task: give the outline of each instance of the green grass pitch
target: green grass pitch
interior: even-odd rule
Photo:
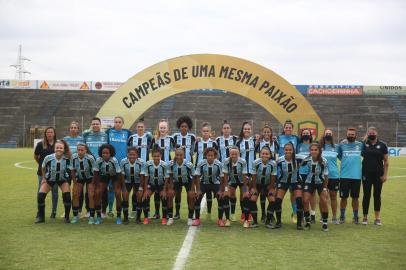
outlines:
[[[34,170],[17,168],[13,165],[17,162],[28,161],[24,166],[35,168],[32,149],[0,149],[0,269],[171,269],[188,229],[185,219],[187,211],[184,197],[182,203],[182,219],[169,228],[153,222],[148,226],[131,224],[127,226],[114,224],[113,219],[108,219],[100,226],[90,226],[82,219],[78,225],[64,224],[61,216],[63,207],[61,197],[58,208],[58,218],[54,220],[47,219],[45,224],[35,225],[37,179]],[[215,220],[207,221],[203,212],[203,224],[198,230],[194,240],[191,252],[186,264],[186,269],[384,269],[406,269],[406,158],[390,158],[390,178],[383,188],[382,215],[383,227],[371,225],[366,226],[347,223],[343,225],[330,225],[329,233],[322,232],[318,223],[309,231],[296,231],[290,220],[290,208],[288,197],[284,200],[283,213],[284,227],[279,230],[268,230],[262,226],[257,229],[243,229],[240,222],[233,223],[231,228],[218,228],[215,224]],[[46,217],[50,215],[50,193],[47,198]],[[347,220],[351,220],[351,211],[347,209]],[[214,201],[212,214],[214,217],[216,204]]]

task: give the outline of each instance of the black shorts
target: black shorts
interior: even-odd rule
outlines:
[[[303,186],[303,192],[307,192],[313,194],[316,189],[319,195],[320,195],[323,190],[323,183],[317,184],[313,182],[311,183],[304,183]]]
[[[242,188],[243,184],[242,182],[236,182],[232,183],[229,183],[229,186],[235,189],[237,189],[237,187],[238,187]]]
[[[201,193],[203,194],[207,193],[212,192],[216,194],[220,191],[220,184],[200,184]]]
[[[340,198],[348,198],[350,194],[351,196],[351,198],[359,198],[360,188],[361,184],[361,180],[355,179],[353,179],[341,178],[339,182]]]
[[[134,193],[135,192],[139,191],[140,185],[140,183],[133,183],[135,182],[130,183],[126,182],[125,185],[127,192],[130,193],[132,189],[133,191],[134,189]]]
[[[277,185],[277,189],[282,189],[286,191],[289,190],[291,191],[300,190],[302,189],[302,184],[298,182],[294,183],[285,183],[279,182]]]
[[[182,191],[182,187],[184,187],[187,193],[188,192],[191,190],[192,186],[192,182],[186,183],[174,182],[174,189],[177,193],[181,193]]]
[[[269,192],[269,188],[270,184],[264,184],[266,185],[261,184],[257,184],[256,187],[257,190],[259,194],[263,194],[267,196],[270,196],[275,195]]]
[[[339,189],[339,179],[328,179],[328,187],[329,191],[338,191]]]
[[[77,179],[77,181],[76,182],[83,185],[88,184],[92,182],[92,178],[88,178],[90,179]]]
[[[163,191],[164,187],[164,185],[157,185],[159,186],[148,184],[147,186],[148,190],[152,192],[159,193],[162,191]]]
[[[56,183],[59,187],[63,184],[66,183],[70,184],[69,183],[69,180],[56,181],[52,181],[46,180],[47,183],[52,189]]]

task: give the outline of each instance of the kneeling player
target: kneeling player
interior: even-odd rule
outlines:
[[[188,211],[188,219],[187,223],[190,227],[192,224],[193,220],[192,220],[194,212],[195,196],[194,192],[192,192],[192,184],[193,178],[195,171],[193,164],[185,159],[185,154],[184,149],[177,145],[175,153],[175,159],[170,162],[170,169],[169,167],[171,181],[172,181],[174,186],[175,196],[182,193],[182,187],[184,187],[187,193]]]
[[[121,174],[121,183],[124,184],[123,191],[123,200],[122,205],[124,217],[123,224],[128,224],[128,220],[129,196],[132,190],[136,197],[136,223],[141,223],[141,215],[142,209],[141,205],[143,192],[145,188],[145,162],[138,157],[138,149],[135,147],[128,147],[127,154],[127,158],[125,158],[120,162]]]
[[[154,145],[152,151],[152,158],[154,159],[147,162],[145,168],[145,176],[147,185],[147,189],[143,195],[144,199],[143,203],[145,216],[144,221],[145,225],[149,223],[148,214],[151,194],[159,194],[162,202],[162,217],[161,224],[166,226],[168,222],[167,217],[169,218],[169,225],[173,223],[173,201],[174,193],[169,180],[169,171],[166,163],[161,160],[162,154],[160,147],[158,145]]]
[[[195,171],[194,184],[196,189],[196,193],[197,199],[195,205],[195,219],[192,224],[194,226],[200,226],[200,207],[201,201],[204,195],[210,193],[214,193],[217,199],[218,205],[218,219],[217,223],[220,227],[224,227],[224,223],[222,219],[224,203],[222,197],[220,186],[223,180],[222,179],[224,175],[221,162],[216,159],[217,155],[217,151],[215,148],[209,147],[204,152],[206,159],[203,159],[197,166]]]
[[[309,203],[316,189],[318,193],[320,198],[319,204],[320,210],[322,217],[322,227],[323,231],[328,231],[327,220],[328,222],[328,209],[327,200],[328,192],[327,188],[328,184],[328,173],[327,160],[322,157],[322,151],[320,145],[316,143],[312,143],[310,147],[310,156],[303,160],[301,166],[307,168],[308,174],[304,182],[303,194],[304,210],[304,214],[306,222],[305,229],[310,229],[310,225],[311,221],[309,210]]]
[[[78,216],[79,208],[79,203],[80,197],[83,192],[83,188],[86,183],[86,187],[89,188],[89,184],[92,182],[93,176],[93,169],[95,165],[95,159],[90,153],[89,149],[85,143],[77,143],[77,153],[73,154],[72,159],[71,165],[72,175],[72,179],[74,184],[73,189],[73,218],[71,222],[72,224],[76,224],[79,220]],[[89,218],[89,223],[93,224],[93,218]],[[88,190],[85,192],[88,193]]]
[[[268,146],[264,146],[260,151],[260,158],[256,159],[253,164],[252,181],[251,185],[253,190],[255,191],[251,198],[252,203],[251,204],[252,209],[251,210],[254,221],[256,223],[257,215],[257,208],[256,201],[259,195],[263,196],[267,198],[269,203],[267,209],[265,226],[271,229],[275,222],[274,214],[275,208],[275,199],[276,165],[275,161],[271,159],[272,157],[272,152]]]

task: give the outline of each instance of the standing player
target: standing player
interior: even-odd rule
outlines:
[[[266,215],[265,223],[267,227],[271,227],[275,220],[274,216],[275,206],[275,187],[277,170],[276,167],[276,163],[271,157],[273,156],[271,150],[268,146],[264,146],[260,151],[260,158],[255,160],[253,165],[252,180],[252,187],[256,192],[257,194],[252,195],[251,199],[255,202],[254,209],[256,208],[256,201],[258,198],[258,194],[267,198],[269,202]],[[254,223],[257,216],[253,214]],[[264,216],[264,209],[262,214]]]
[[[193,152],[195,147],[196,137],[194,134],[190,133],[191,128],[192,129],[193,125],[192,120],[187,116],[183,116],[178,119],[176,123],[177,127],[179,130],[179,132],[174,134],[173,137],[176,145],[180,145],[184,150],[185,152],[185,156],[186,160],[192,162],[193,164]]]
[[[299,144],[299,140],[298,136],[294,135],[293,134],[293,130],[294,126],[291,120],[286,120],[283,126],[283,132],[282,134],[278,136],[279,150],[279,157],[283,156],[284,154],[284,145],[290,142],[293,146],[295,150]],[[290,195],[292,210],[292,215],[291,215],[293,223],[297,223],[297,208],[296,201],[292,192],[291,190]]]
[[[34,158],[38,165],[37,174],[38,184],[37,195],[42,185],[42,181],[44,176],[42,173],[42,164],[46,156],[50,155],[54,153],[56,138],[56,132],[55,128],[51,127],[47,127],[44,131],[44,135],[43,140],[38,143],[35,148],[34,153]],[[50,218],[56,218],[56,213],[58,201],[58,186],[53,184],[52,189],[52,210]],[[38,212],[37,215],[38,218]]]
[[[80,202],[79,202],[81,194],[83,194],[83,188],[86,183],[86,193],[88,197],[88,188],[93,178],[93,168],[95,165],[95,160],[93,156],[88,152],[90,152],[86,144],[80,142],[75,147],[77,151],[76,153],[72,155],[71,167],[72,173],[72,179],[74,184],[73,189],[73,208],[72,206],[74,216],[71,222],[73,224],[77,224],[79,219],[78,214],[80,210]],[[93,222],[89,220],[89,223],[93,223]]]
[[[169,179],[169,172],[167,164],[162,160],[162,153],[160,147],[155,144],[152,149],[152,160],[146,162],[145,169],[145,176],[147,184],[147,189],[145,190],[144,201],[144,225],[149,224],[148,214],[149,208],[149,201],[152,194],[155,193],[159,194],[162,201],[162,216],[161,225],[169,225],[173,224],[173,190],[170,184]]]
[[[123,129],[124,122],[124,118],[121,116],[115,116],[114,119],[114,127],[106,130],[107,138],[107,143],[113,146],[115,150],[115,157],[120,164],[122,159],[126,158],[127,152],[127,144],[128,140],[132,133],[127,129]],[[114,201],[115,193],[112,181],[110,179],[108,187],[109,216],[113,216],[112,209]],[[136,202],[136,198],[133,198],[133,202]],[[133,205],[133,211],[137,207]]]
[[[345,212],[347,204],[347,199],[350,194],[352,199],[353,217],[353,223],[358,225],[359,221],[358,213],[359,203],[359,197],[361,181],[361,155],[363,148],[363,144],[356,140],[356,129],[351,127],[347,129],[347,139],[343,140],[338,147],[338,157],[341,161],[340,175],[340,223],[345,223]]]
[[[221,162],[217,160],[217,149],[210,147],[205,150],[206,159],[204,159],[196,166],[194,181],[194,185],[196,192],[197,199],[195,203],[195,219],[192,224],[194,226],[200,226],[200,205],[204,194],[210,193],[214,193],[214,195],[217,199],[218,205],[218,220],[217,222],[218,226],[223,227],[225,226],[223,219],[222,221],[223,213],[223,209],[224,205],[220,188],[221,183],[222,184],[224,175]]]
[[[224,162],[226,158],[230,157],[230,148],[235,145],[236,145],[238,137],[231,135],[232,130],[230,124],[225,120],[223,121],[222,132],[222,136],[216,138],[216,142],[219,148],[218,150],[219,154],[219,161]]]
[[[246,161],[240,157],[239,150],[237,146],[232,146],[230,149],[230,157],[226,159],[223,163],[224,182],[226,183],[226,189],[225,194],[229,196],[223,196],[224,201],[226,220],[225,226],[230,226],[230,222],[229,217],[230,213],[229,204],[229,198],[236,201],[236,188],[239,187],[240,189],[240,204],[245,206],[243,210],[245,214],[244,227],[248,228],[249,226],[248,217],[251,209],[249,209],[250,205],[249,202],[248,189],[247,168]],[[235,222],[235,203],[231,210],[231,219]]]
[[[337,192],[339,189],[339,174],[337,162],[337,158],[338,154],[336,145],[334,144],[333,133],[331,129],[326,129],[324,133],[324,137],[321,139],[320,143],[322,150],[322,156],[327,160],[328,172],[329,172],[328,179],[328,187],[331,205],[332,215],[332,223],[337,225],[339,222],[336,215],[337,211]]]
[[[322,227],[323,231],[328,232],[328,226],[327,224],[328,220],[328,204],[327,206],[328,194],[327,190],[328,182],[328,169],[327,160],[322,157],[322,150],[319,144],[313,142],[310,147],[310,156],[306,157],[301,163],[301,167],[308,167],[308,173],[303,181],[303,191],[304,213],[306,223],[305,225],[305,229],[310,229],[310,224],[311,222],[309,210],[309,205],[311,198],[317,189],[320,199],[319,205],[322,218]]]
[[[176,201],[176,196],[181,193],[183,186],[187,192],[188,214],[188,219],[187,223],[190,227],[192,224],[192,220],[194,212],[194,206],[195,200],[194,194],[192,191],[192,187],[193,177],[195,173],[194,165],[189,161],[185,160],[185,154],[182,148],[178,147],[175,151],[175,160],[170,161],[169,170],[171,180],[174,185],[175,197],[175,203]],[[178,205],[175,207],[178,208]]]
[[[288,143],[284,145],[284,155],[278,159],[277,166],[278,174],[277,193],[275,205],[276,217],[277,220],[275,226],[270,226],[273,228],[281,228],[282,201],[288,189],[290,190],[293,195],[296,202],[297,208],[297,230],[303,230],[302,222],[303,214],[302,191],[302,185],[300,176],[299,171],[299,163],[296,158],[294,147],[292,143],[288,142]]]
[[[119,164],[115,157],[115,151],[114,147],[109,144],[104,144],[100,146],[98,153],[99,157],[97,158],[95,167],[93,168],[94,174],[94,182],[96,186],[95,205],[96,210],[97,214],[97,218],[94,224],[98,225],[102,223],[101,208],[101,199],[102,195],[106,190],[108,183],[112,179],[114,187],[118,187],[119,179],[119,175],[121,171]],[[116,223],[121,225],[121,219],[119,218],[121,214],[121,189],[116,189],[116,204],[117,216]]]
[[[42,174],[41,186],[38,193],[37,197],[38,209],[38,215],[35,223],[41,223],[45,222],[45,199],[48,192],[52,190],[55,185],[59,186],[62,192],[63,199],[65,210],[65,223],[70,223],[69,217],[71,205],[71,196],[69,182],[70,152],[69,147],[66,142],[62,140],[55,141],[55,153],[46,156],[43,161],[41,166]]]
[[[123,224],[127,225],[128,223],[129,194],[133,191],[133,198],[135,193],[136,205],[136,223],[141,224],[142,200],[142,195],[146,189],[145,180],[145,162],[138,157],[138,151],[136,147],[128,147],[127,154],[127,158],[122,159],[120,163],[121,173],[121,183],[124,183],[125,187],[123,190],[123,200],[122,205],[124,217]]]
[[[271,159],[276,160],[277,158],[277,154],[279,150],[279,145],[277,141],[273,139],[273,132],[271,126],[267,125],[265,125],[262,129],[262,134],[259,139],[259,140],[256,141],[256,148],[255,152],[260,156],[261,148],[262,150],[265,146],[270,149],[272,154]],[[261,219],[262,223],[265,223],[266,219],[265,211],[265,207],[266,199],[267,197],[265,193],[260,193],[260,202],[262,213]]]

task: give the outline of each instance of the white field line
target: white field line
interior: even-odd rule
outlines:
[[[18,168],[32,170],[36,170],[36,168],[28,167],[21,165],[23,164],[30,163],[34,161],[32,160],[28,161],[24,161],[15,163],[14,166]]]
[[[179,270],[184,269],[191,250],[194,237],[197,232],[198,228],[198,227],[194,226],[190,226],[183,242],[182,246],[177,255],[176,260],[172,269],[175,270]],[[201,214],[204,209],[206,205],[206,195],[202,198],[201,205]]]

